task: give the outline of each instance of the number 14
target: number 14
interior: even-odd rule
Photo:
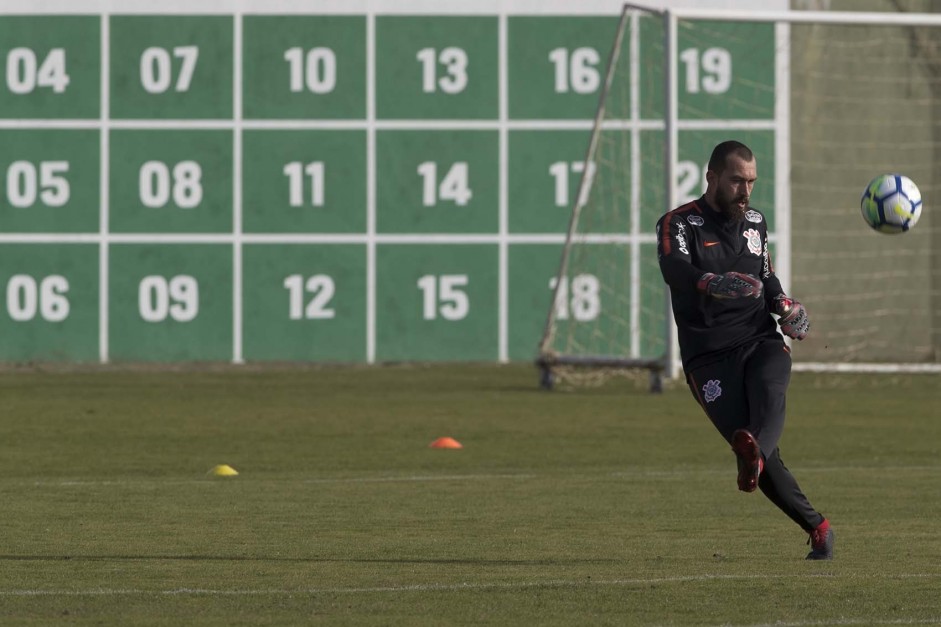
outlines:
[[[440,182],[438,184],[437,166],[435,162],[428,161],[420,164],[417,169],[418,173],[423,179],[423,192],[422,196],[423,206],[429,207],[437,204],[439,199],[443,201],[452,201],[459,206],[465,206],[472,197],[472,191],[469,187],[469,169],[467,161],[454,163]]]

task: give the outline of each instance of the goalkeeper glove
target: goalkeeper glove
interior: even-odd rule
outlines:
[[[778,323],[783,333],[792,339],[803,340],[806,336],[810,327],[809,319],[805,308],[797,301],[782,294],[774,298],[774,311],[779,317]]]
[[[714,298],[721,299],[760,298],[762,294],[763,284],[758,278],[752,275],[735,272],[728,272],[723,274],[705,273],[699,280],[697,284],[698,291]]]

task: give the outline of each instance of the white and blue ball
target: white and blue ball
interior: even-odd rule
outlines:
[[[904,175],[896,174],[886,174],[875,177],[868,185],[861,198],[861,212],[868,225],[881,233],[894,234],[905,232],[915,226],[922,212],[922,200],[920,191],[913,181]]]

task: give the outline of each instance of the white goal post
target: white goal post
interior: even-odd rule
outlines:
[[[709,9],[655,9],[625,4],[610,54],[605,83],[587,151],[580,193],[576,198],[537,360],[547,387],[557,378],[597,370],[648,369],[653,389],[681,372],[668,295],[657,266],[653,224],[660,215],[703,192],[704,167],[713,146],[724,139],[741,139],[758,155],[759,182],[751,203],[768,215],[775,269],[787,290],[806,305],[813,323],[810,337],[794,348],[794,370],[845,372],[941,372],[941,219],[936,208],[941,197],[941,13],[817,11],[745,11]],[[919,185],[925,204],[918,227],[903,235],[889,236],[871,231],[860,216],[859,199],[866,184],[875,174],[903,172]],[[595,294],[599,306],[580,318],[574,308],[579,292]]]

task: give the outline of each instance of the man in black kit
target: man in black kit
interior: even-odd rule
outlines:
[[[747,205],[757,176],[756,160],[750,148],[735,140],[717,144],[708,163],[705,195],[664,215],[657,224],[658,253],[661,272],[670,289],[683,365],[690,390],[720,433],[731,445],[738,462],[738,489],[750,493],[757,488],[809,534],[812,549],[806,559],[820,560],[833,559],[834,534],[827,519],[811,506],[780,457],[778,446],[785,419],[785,399],[791,371],[790,351],[776,328],[772,313],[778,315],[781,332],[791,338],[802,341],[809,329],[808,315],[800,303],[785,294],[770,261],[767,227],[763,214]]]

